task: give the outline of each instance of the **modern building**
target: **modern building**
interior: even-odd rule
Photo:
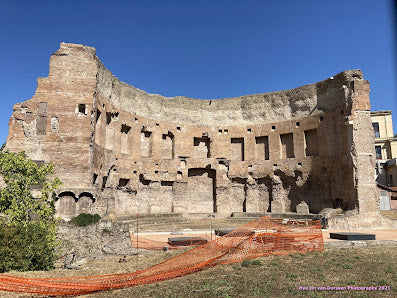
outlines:
[[[391,110],[387,110],[385,111],[372,111],[371,116],[372,124],[374,129],[376,160],[387,160],[397,158],[397,135],[394,135],[393,128]]]
[[[390,110],[384,111],[375,111],[371,112],[371,118],[374,131],[375,143],[376,167],[376,180],[378,184],[378,190],[380,201],[380,209],[383,210],[397,209],[397,140],[397,135],[393,133],[392,115]]]
[[[374,130],[375,144],[375,151],[377,163],[376,171],[377,177],[377,182],[383,185],[392,186],[397,186],[397,173],[393,174],[396,169],[395,164],[397,163],[392,160],[397,158],[397,134],[396,136],[393,131],[392,116],[390,109],[385,111],[375,111],[371,112],[371,119]]]

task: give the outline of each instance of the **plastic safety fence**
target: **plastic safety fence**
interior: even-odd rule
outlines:
[[[294,253],[305,253],[309,251],[322,251],[324,247],[320,221],[292,221],[263,217],[245,225],[222,237],[146,269],[124,274],[107,275],[71,278],[26,278],[2,274],[0,276],[0,290],[41,294],[46,295],[80,295],[105,290],[116,289],[167,280],[202,270],[215,265],[231,263],[268,255],[280,255]]]

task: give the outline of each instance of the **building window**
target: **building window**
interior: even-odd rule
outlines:
[[[211,156],[210,145],[210,138],[207,136],[203,134],[204,135],[200,138],[198,137],[194,137],[193,140],[193,146],[194,144],[193,151],[193,155],[197,157],[208,158],[212,157]]]
[[[304,131],[305,141],[305,152],[306,156],[314,156],[318,154],[318,149],[317,130],[315,129],[311,130],[308,130]]]
[[[174,159],[175,144],[174,140],[174,136],[169,130],[167,134],[162,134],[162,158],[165,159]]]
[[[145,127],[142,127],[141,134],[141,157],[151,157],[152,155],[153,141],[153,137],[152,132],[148,131],[147,132]]]
[[[269,160],[269,147],[268,136],[258,136],[260,137],[255,137],[255,155],[257,160]]]
[[[78,104],[78,113],[80,114],[87,115],[86,105],[84,104]]]
[[[37,109],[37,113],[40,114],[46,114],[48,109],[48,103],[46,102],[40,102]]]
[[[280,157],[281,159],[288,158],[294,158],[294,147],[293,134],[291,133],[287,133],[289,134],[281,134],[280,137]]]
[[[244,138],[231,138],[231,159],[233,160],[240,161],[244,161]]]
[[[57,117],[51,117],[51,131],[54,132],[58,132],[59,128],[59,122]]]
[[[379,123],[377,122],[373,122],[375,123],[372,123],[374,131],[374,134],[375,138],[380,138],[379,127]]]
[[[376,158],[377,159],[382,159],[382,151],[381,146],[375,146]]]

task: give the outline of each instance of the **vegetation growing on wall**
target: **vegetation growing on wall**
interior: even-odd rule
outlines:
[[[77,226],[82,226],[82,227],[90,225],[98,222],[101,218],[98,214],[93,215],[91,214],[86,213],[82,213],[77,216],[72,218],[70,222]]]
[[[52,268],[56,255],[56,231],[58,222],[55,217],[54,196],[53,192],[62,182],[56,177],[51,177],[55,166],[48,164],[39,166],[27,157],[25,152],[13,153],[6,151],[0,151],[0,173],[2,180],[0,194],[0,272],[12,270],[47,270]],[[38,197],[34,197],[31,189],[40,189]]]

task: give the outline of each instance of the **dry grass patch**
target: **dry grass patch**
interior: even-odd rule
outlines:
[[[204,271],[167,281],[118,290],[101,292],[81,297],[210,297],[214,296],[227,297],[368,297],[378,296],[383,297],[397,296],[397,247],[370,247],[350,249],[330,249],[323,252],[314,252],[306,254],[294,254],[283,256],[269,256],[239,263],[218,266]],[[56,270],[49,272],[37,272],[15,273],[22,276],[42,277],[57,276],[78,276],[115,273],[123,273],[135,270],[136,266],[135,257],[129,257],[127,263],[118,263],[119,257],[107,257],[106,259],[87,262],[81,270]],[[313,287],[328,286],[342,287],[353,286],[391,286],[391,291],[306,291],[298,290],[300,286]],[[150,255],[139,257],[139,265],[140,269],[148,267],[182,252],[171,251],[173,252],[160,252]]]
[[[391,210],[389,211],[381,211],[381,215],[382,215],[389,218],[389,219],[396,220],[397,220],[397,210]]]

